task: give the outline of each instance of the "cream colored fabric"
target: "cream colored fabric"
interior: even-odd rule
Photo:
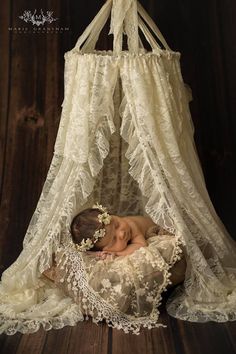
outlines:
[[[162,296],[162,292],[166,290],[169,283],[170,285],[171,268],[182,256],[182,249],[173,235],[163,233],[158,235],[157,228],[154,227],[150,236],[147,241],[149,246],[140,248],[139,250],[128,256],[115,257],[110,256],[105,260],[98,259],[95,252],[78,253],[75,249],[70,247],[63,247],[56,253],[56,266],[49,277],[68,295],[78,304],[82,313],[86,316],[92,316],[94,322],[100,322],[104,317],[104,313],[107,321],[113,326],[117,328],[123,329],[126,333],[130,331],[134,333],[138,334],[141,326],[151,328],[165,325],[158,322],[159,313],[158,306],[161,302]]]
[[[108,0],[99,14],[73,49],[65,54],[65,98],[63,102],[61,120],[51,164],[37,207],[30,222],[23,244],[24,248],[16,261],[3,273],[0,288],[0,331],[11,335],[18,331],[25,333],[36,331],[41,324],[47,329],[73,325],[83,319],[82,307],[52,283],[41,277],[42,272],[52,265],[52,254],[59,251],[62,243],[66,245],[69,239],[69,226],[74,215],[97,201],[108,207],[112,213],[123,215],[148,214],[155,222],[174,234],[173,259],[178,255],[180,244],[186,251],[187,268],[184,284],[178,287],[168,300],[167,310],[170,315],[183,320],[200,322],[211,321],[222,322],[236,319],[236,246],[215,211],[208,194],[193,138],[194,130],[189,108],[189,94],[185,88],[180,69],[180,53],[168,49],[144,10],[138,5],[139,14],[128,12],[136,7],[134,0],[129,2],[132,7],[124,8],[126,15],[122,14],[126,25],[128,13],[133,20],[133,31],[127,30],[132,53],[117,46],[115,52],[93,51],[97,35],[110,12],[113,2]],[[143,319],[138,317],[134,327],[132,317],[121,327],[122,309],[113,316],[104,310],[100,316],[116,327],[137,331]],[[137,22],[152,47],[152,52],[146,52],[139,41],[140,48],[137,48]],[[84,255],[78,255],[76,261],[80,268],[80,278],[84,276],[83,263]],[[155,39],[141,21],[149,22],[156,33]],[[94,290],[84,277],[88,294]],[[154,313],[159,300],[155,298],[152,304]],[[110,304],[103,298],[103,308],[109,308]],[[157,45],[157,37],[163,43],[164,49]],[[120,41],[114,36],[114,44]]]

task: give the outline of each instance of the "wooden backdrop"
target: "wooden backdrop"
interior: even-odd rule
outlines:
[[[102,4],[103,0],[51,0],[15,1],[5,0],[0,3],[0,109],[0,211],[1,215],[0,226],[0,266],[2,271],[14,261],[22,249],[22,243],[28,224],[37,204],[53,154],[53,149],[60,120],[63,87],[64,53],[73,47],[77,38],[96,13]],[[195,138],[209,193],[218,213],[234,238],[236,231],[236,221],[234,216],[236,191],[235,183],[236,135],[236,104],[236,53],[235,32],[236,4],[234,0],[146,0],[141,2],[153,17],[172,48],[182,53],[182,68],[185,81],[192,87],[194,100],[191,104],[191,108],[196,131]],[[52,28],[51,33],[35,30],[36,26],[22,21],[19,17],[26,10],[35,11],[50,10],[58,20],[44,27]],[[101,40],[100,45],[106,45],[106,41]]]

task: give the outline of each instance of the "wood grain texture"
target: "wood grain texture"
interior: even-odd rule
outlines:
[[[16,354],[18,349],[19,344],[22,337],[22,335],[21,333],[17,333],[13,336],[0,335],[0,345],[1,343],[0,352],[2,354]]]
[[[9,41],[9,51],[6,46],[4,51],[7,64],[1,66],[6,74],[9,81],[10,90],[4,90],[7,109],[1,112],[1,135],[3,139],[3,157],[4,165],[1,174],[1,219],[0,224],[2,241],[1,242],[4,252],[1,256],[1,263],[4,268],[11,264],[20,252],[25,232],[40,195],[53,154],[53,149],[60,119],[61,107],[63,96],[64,52],[66,51],[67,33],[33,33],[33,27],[29,27],[32,33],[23,33],[12,31],[6,31],[1,35],[5,37],[3,42]],[[5,26],[9,22],[12,29],[23,25],[17,17],[28,7],[27,1],[22,0],[8,5],[8,12],[4,10],[8,17],[4,20]],[[53,1],[51,5],[55,13],[59,15],[61,11],[60,3]],[[38,8],[38,1],[30,6]],[[62,6],[66,18],[65,5]],[[3,77],[3,82],[8,82]]]
[[[31,354],[29,353],[36,354],[41,354],[43,350],[45,345],[45,341],[48,333],[41,328],[40,330],[35,333],[31,334],[26,334],[21,336],[17,349],[16,354]]]
[[[183,321],[177,320],[170,317],[170,322],[172,329],[174,337],[175,347],[181,348],[180,353],[193,354],[200,354],[217,353],[222,354],[225,352],[234,354],[234,348],[226,329],[226,325],[224,324],[214,323],[210,322],[206,323],[194,323]]]
[[[71,334],[71,338],[68,349],[68,354],[72,354],[78,352],[82,354],[104,354],[108,353],[108,338],[109,328],[105,323],[101,323],[98,325],[92,322],[91,319],[77,325],[76,327],[72,328]]]
[[[162,308],[160,317],[158,322],[162,323],[167,324],[167,327],[161,327],[149,330],[145,329],[141,330],[140,335],[126,334],[122,331],[116,330],[114,329],[112,332],[112,354],[118,354],[135,353],[140,354],[144,353],[153,354],[157,353],[160,354],[171,354],[176,352],[174,338],[171,326],[169,326],[167,313]]]
[[[10,55],[10,42],[11,44],[10,32],[8,31],[8,27],[10,23],[10,14],[11,10],[10,5],[10,1],[6,1],[6,3],[0,2],[0,45],[5,49],[1,51],[0,68],[0,208],[2,224],[5,225],[7,220],[4,220],[7,217],[1,211],[5,210],[8,206],[11,201],[7,198],[3,199],[3,188],[5,187],[3,182],[5,178],[6,174],[6,150],[8,135],[8,116],[9,104],[10,80],[9,76],[11,56]],[[2,251],[4,248],[4,241],[6,238],[6,230],[1,227],[0,240],[1,247],[0,248],[0,260],[2,259]],[[3,267],[0,261],[0,267]]]
[[[7,134],[7,121],[8,107],[9,83],[10,59],[10,47],[9,49],[10,41],[10,33],[8,29],[10,18],[10,10],[11,12],[9,1],[5,4],[1,3],[0,6],[0,40],[1,46],[6,50],[2,50],[1,53],[0,78],[1,76],[0,85],[0,93],[1,91],[0,100],[0,117],[1,115],[0,124],[0,174],[1,178],[0,182],[0,200],[2,200],[3,181],[5,161],[6,138]]]
[[[0,353],[3,354],[125,354],[129,353],[142,354],[207,354],[211,353],[218,354],[236,354],[235,327],[235,322],[221,323],[193,323],[179,320],[169,317],[165,311],[162,311],[161,316],[167,322],[168,328],[143,329],[139,335],[127,334],[120,330],[108,328],[105,323],[95,324],[90,320],[80,323],[76,326],[72,327],[65,327],[59,330],[55,330],[45,331],[41,328],[38,332],[31,334],[22,334],[18,333],[12,336],[0,335]]]

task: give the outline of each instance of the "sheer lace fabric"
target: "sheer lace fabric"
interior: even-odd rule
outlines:
[[[132,52],[127,51],[115,52],[85,52],[92,48],[96,38],[94,32],[88,31],[88,39],[83,50],[77,47],[65,54],[65,96],[62,106],[62,113],[52,161],[37,207],[33,215],[24,239],[23,250],[16,261],[3,273],[0,288],[0,331],[11,335],[18,331],[25,333],[37,331],[41,324],[46,329],[74,325],[83,318],[83,310],[80,303],[56,285],[41,277],[42,272],[51,266],[53,253],[61,251],[62,244],[66,246],[70,237],[68,230],[73,216],[81,210],[97,201],[108,207],[113,212],[121,215],[134,214],[145,214],[150,216],[154,221],[175,235],[172,256],[175,260],[181,245],[186,251],[187,268],[184,283],[175,290],[167,302],[167,310],[170,315],[183,320],[199,322],[210,321],[222,322],[236,319],[236,246],[215,211],[208,194],[193,138],[194,130],[189,108],[189,95],[184,84],[180,69],[180,53],[157,47],[147,53],[142,49]],[[111,304],[111,298],[95,298],[101,309],[100,314],[94,312],[94,318],[110,318],[114,327],[137,331],[141,324],[149,326],[159,325],[157,319],[160,289],[165,282],[161,280],[158,284],[152,305],[154,316],[142,322],[142,316],[124,317],[123,307],[119,309],[121,302]],[[97,290],[96,284],[91,284],[84,275],[90,264],[94,264],[95,260],[79,253],[74,261],[75,254],[68,251],[68,264],[78,264],[76,289],[80,294],[81,301],[93,312],[94,301],[87,289]],[[102,15],[102,23],[106,18],[113,1],[107,1],[93,26]],[[135,253],[124,261],[128,264],[130,258],[137,265],[136,259],[150,251],[150,247]],[[135,23],[133,31],[129,30],[130,42],[136,43]],[[115,269],[120,260],[114,260],[109,263]],[[96,262],[97,268],[101,272],[103,263]],[[159,259],[159,248],[153,245],[151,250],[156,250]],[[146,33],[149,42],[154,43],[150,35]],[[149,285],[155,288],[154,280]]]
[[[63,247],[58,252],[56,258],[56,265],[54,280],[58,286],[71,296],[80,307],[81,311],[85,315],[91,315],[95,323],[105,318],[108,324],[119,329],[122,329],[127,332],[139,333],[141,326],[151,328],[165,325],[158,322],[159,313],[158,306],[161,301],[161,293],[166,290],[168,284],[171,283],[170,278],[171,274],[170,269],[181,257],[182,249],[173,235],[164,234],[160,235],[154,233],[148,240],[148,247],[143,247],[133,254],[124,257],[108,257],[105,261],[97,259],[93,253],[79,253],[69,246],[67,248]]]

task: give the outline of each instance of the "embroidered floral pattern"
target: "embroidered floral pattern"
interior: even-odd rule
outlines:
[[[98,260],[92,254],[82,253],[77,253],[70,247],[61,249],[57,255],[57,262],[58,264],[56,282],[69,294],[80,307],[82,312],[86,315],[92,315],[95,322],[105,318],[109,325],[139,334],[141,326],[151,328],[165,325],[158,321],[159,314],[158,307],[161,302],[161,293],[167,289],[167,285],[172,283],[169,278],[171,274],[170,269],[181,256],[182,250],[179,239],[170,235],[154,236],[148,242],[148,247],[141,248],[130,255],[125,257],[116,257],[112,260]]]

